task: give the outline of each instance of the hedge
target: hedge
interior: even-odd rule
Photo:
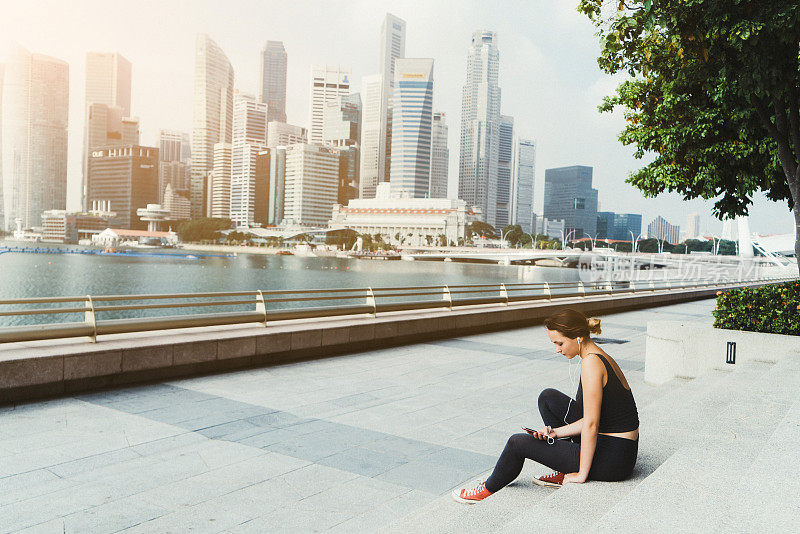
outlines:
[[[800,335],[800,280],[756,288],[744,288],[717,293],[716,308],[713,312],[715,319],[714,326],[717,328],[792,335]]]

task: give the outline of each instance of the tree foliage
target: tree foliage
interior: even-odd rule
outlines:
[[[326,233],[326,244],[333,245],[347,249],[351,249],[355,243],[359,235],[355,230],[347,228]]]
[[[635,1],[581,0],[578,9],[595,22],[602,47],[597,64],[609,74],[623,72],[631,76],[618,87],[616,94],[605,99],[600,111],[623,108],[627,124],[619,138],[623,144],[634,145],[636,158],[655,155],[654,161],[631,174],[627,181],[651,197],[665,191],[681,193],[686,198],[715,199],[714,214],[720,218],[746,214],[754,192],[761,190],[772,200],[785,201],[794,212],[795,222],[800,227],[800,104],[800,5],[794,0],[651,0]],[[795,247],[800,256],[800,231]]]
[[[232,220],[223,218],[201,218],[180,222],[177,227],[176,232],[183,242],[216,241],[220,236],[219,232],[223,230],[229,230],[232,226]]]
[[[491,225],[482,221],[473,221],[466,226],[466,235],[470,238],[474,234],[482,236],[488,239],[496,239],[500,237],[497,233],[496,229]]]

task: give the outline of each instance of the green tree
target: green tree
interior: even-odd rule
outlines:
[[[649,196],[675,190],[687,198],[715,199],[714,213],[720,219],[746,213],[754,193],[760,190],[773,200],[786,202],[793,212],[796,226],[800,229],[800,93],[800,6],[796,1],[716,0],[625,0],[613,3],[619,9],[614,17],[604,19],[602,7],[604,0],[580,0],[579,9],[596,24],[601,44],[599,66],[610,74],[625,72],[632,78],[619,85],[615,95],[606,98],[600,111],[609,111],[618,106],[623,107],[627,124],[620,136],[621,143],[635,146],[638,159],[655,153],[654,161],[630,175],[627,181]],[[800,231],[794,249],[800,257]]]
[[[351,249],[356,241],[359,235],[357,231],[347,228],[326,233],[326,244],[333,245],[347,249]]]
[[[513,248],[519,243],[524,235],[525,235],[520,225],[506,225],[502,230],[502,234]]]
[[[226,242],[234,244],[243,243],[247,241],[249,237],[249,234],[241,232],[236,231],[232,231],[227,234],[226,238]]]
[[[183,242],[216,241],[220,236],[219,231],[231,229],[233,225],[231,219],[219,218],[200,218],[181,222],[176,227],[176,232]]]
[[[466,226],[466,234],[469,239],[474,234],[481,235],[488,239],[495,239],[499,238],[496,229],[492,226],[482,221],[473,221]]]

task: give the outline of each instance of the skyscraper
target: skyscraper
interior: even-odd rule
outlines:
[[[662,216],[658,216],[648,225],[647,232],[647,237],[665,241],[671,244],[677,244],[679,241],[680,227],[676,225],[672,225],[665,220]]]
[[[697,238],[700,234],[699,228],[700,218],[698,212],[694,212],[687,215],[686,229],[686,239],[693,239]]]
[[[159,133],[159,203],[167,209],[167,191],[169,187],[169,205],[175,208],[170,216],[175,220],[189,218],[190,214],[184,209],[184,205],[189,203],[189,190],[190,172],[189,161],[191,152],[188,132],[161,129]]]
[[[191,157],[191,148],[189,134],[182,131],[161,129],[159,132],[159,157],[161,161],[178,161],[188,163]]]
[[[232,156],[232,145],[229,143],[215,143],[214,148],[213,166],[209,176],[210,206],[210,216],[214,218],[230,218],[231,198],[231,178]]]
[[[497,193],[496,212],[496,228],[501,229],[508,225],[511,218],[510,212],[512,185],[512,162],[514,150],[514,124],[513,117],[501,115],[500,120],[498,155]]]
[[[484,221],[493,226],[497,225],[497,215],[496,211],[501,91],[498,84],[499,66],[499,56],[496,33],[489,31],[475,31],[472,37],[471,48],[467,58],[466,78],[462,94],[461,141],[459,161],[459,197],[471,205],[478,206],[482,211]]]
[[[448,188],[449,152],[448,145],[448,129],[445,114],[440,112],[434,112],[433,116],[431,142],[431,162],[429,198],[447,198]]]
[[[256,163],[254,223],[264,226],[276,226],[281,223],[283,216],[284,189],[286,154],[286,147],[273,147],[262,150],[257,154]]]
[[[428,196],[430,189],[431,137],[433,105],[433,59],[423,58],[403,58],[395,60],[395,75],[393,96],[392,147],[390,182],[392,195],[396,197],[409,198],[424,198]]]
[[[565,219],[565,239],[579,239],[585,237],[595,237],[597,224],[597,208],[598,190],[592,188],[592,167],[582,166],[572,166],[559,168],[547,169],[545,173],[544,205],[543,216],[548,219]]]
[[[384,181],[385,173],[385,160],[386,152],[384,144],[385,138],[383,131],[385,124],[385,118],[382,114],[383,90],[382,75],[363,76],[361,89],[362,97],[361,152],[359,178],[359,198],[375,198],[376,186]]]
[[[267,147],[288,146],[294,144],[307,143],[307,129],[303,127],[293,125],[282,122],[277,122],[273,121],[268,123],[267,132]]]
[[[132,67],[130,62],[119,53],[110,53],[88,52],[86,57],[84,151],[82,201],[83,210],[87,211],[87,183],[88,163],[91,150],[96,147],[131,145],[139,145],[139,120],[131,117],[131,101]]]
[[[287,54],[281,41],[267,41],[261,52],[260,63],[260,79],[259,101],[267,105],[267,121],[286,122],[286,86],[287,64]]]
[[[266,148],[266,127],[267,105],[256,100],[254,96],[236,91],[234,100],[233,139],[232,144],[230,182],[230,218],[238,226],[249,226],[255,221],[255,188],[256,158],[259,152]]]
[[[5,66],[2,122],[3,130],[3,175],[6,228],[11,228],[16,219],[21,219],[24,229],[40,225],[42,212],[55,209],[62,210],[66,208],[67,142],[69,87],[69,67],[65,61],[31,52],[16,44],[9,55],[9,61]]]
[[[88,171],[88,204],[95,202],[109,202],[111,211],[116,212],[118,220],[123,229],[143,229],[148,226],[138,218],[136,210],[158,201],[158,168],[159,150],[154,147],[129,145],[100,148],[95,148],[90,155]]]
[[[195,70],[192,148],[192,160],[190,193],[193,218],[204,217],[211,210],[207,207],[208,187],[208,175],[213,170],[214,148],[215,143],[231,143],[232,137],[233,99],[234,71],[227,57],[218,45],[207,34],[198,34],[196,41],[195,60]]]
[[[342,97],[336,101],[328,103],[324,111],[323,144],[340,147],[345,146],[359,146],[360,140],[360,129],[362,104],[360,93],[353,93]]]
[[[333,205],[337,202],[339,162],[338,149],[329,147],[307,144],[297,144],[286,148],[284,202],[284,218],[291,224],[318,226],[326,226],[332,215]]]
[[[329,103],[336,102],[342,97],[350,93],[350,70],[340,66],[326,66],[313,66],[311,76],[310,119],[309,142],[321,144],[323,140],[324,110]]]
[[[132,72],[131,63],[118,53],[91,53],[86,54],[86,104],[93,102],[103,104],[110,107],[119,107],[124,117],[130,116],[131,110],[131,98]]]
[[[338,148],[339,158],[339,174],[338,203],[345,204],[350,200],[358,197],[359,179],[360,134],[361,120],[361,99],[359,93],[353,93],[340,99],[340,101],[328,104],[325,111],[323,134],[323,143]]]
[[[381,45],[379,65],[383,85],[382,90],[381,114],[382,120],[381,131],[382,139],[381,144],[385,152],[383,162],[385,167],[383,173],[385,178],[381,181],[389,181],[390,177],[393,124],[393,105],[392,101],[395,77],[395,60],[405,58],[406,22],[398,17],[387,13],[384,19],[381,30]]]
[[[535,175],[535,144],[533,140],[523,139],[518,139],[514,144],[513,168],[510,209],[510,224],[519,225],[525,233],[533,233],[535,229],[534,220],[533,204]]]

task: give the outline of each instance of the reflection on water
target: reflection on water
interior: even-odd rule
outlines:
[[[188,293],[222,291],[243,291],[324,288],[354,288],[404,286],[518,283],[566,281],[576,281],[579,275],[575,269],[439,262],[354,260],[355,259],[244,254],[232,258],[210,257],[192,259],[178,256],[144,257],[50,254],[0,253],[0,299],[35,297],[100,295]],[[26,324],[59,321],[81,321],[82,315],[60,315],[0,317],[0,325]],[[149,310],[145,315],[230,311],[237,309],[228,307],[224,309]],[[99,319],[142,316],[139,311],[105,313]],[[0,310],[9,310],[15,307],[1,306]]]

